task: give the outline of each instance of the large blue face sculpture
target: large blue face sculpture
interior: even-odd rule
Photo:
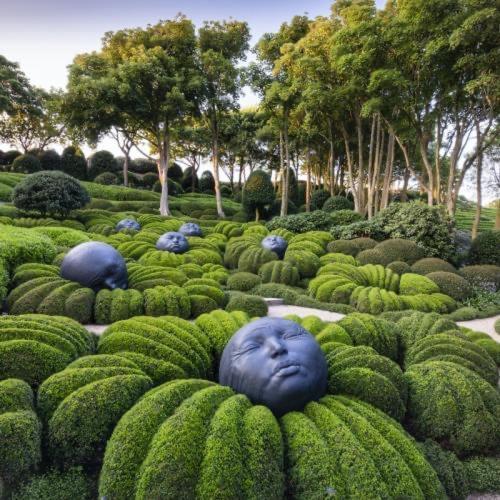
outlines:
[[[132,219],[122,219],[122,220],[118,222],[115,228],[118,232],[119,231],[126,229],[138,231],[142,230],[141,229],[141,225],[136,221]]]
[[[279,236],[275,235],[271,235],[264,238],[261,243],[261,246],[266,249],[275,252],[281,260],[283,258],[287,248],[288,242],[283,238]]]
[[[67,253],[62,262],[60,274],[62,278],[69,280],[75,281],[86,287],[92,288],[95,291],[105,288],[112,289],[119,288],[126,289],[128,284],[128,277],[126,265],[124,260],[120,253],[110,245],[100,242],[87,242],[76,246]]]
[[[167,251],[180,254],[186,252],[189,248],[189,244],[185,236],[179,232],[168,232],[160,236],[161,237],[157,240],[156,247],[157,249],[163,251]]]
[[[290,411],[301,410],[308,402],[318,399],[324,395],[327,387],[327,366],[325,357],[318,343],[312,335],[295,322],[278,318],[262,318],[246,325],[235,334],[224,349],[219,367],[219,382],[232,388],[237,392],[247,395],[254,404],[262,404],[270,408],[276,416],[280,416]]]
[[[198,224],[189,222],[190,223],[185,223],[179,228],[179,232],[185,235],[185,236],[189,236],[202,237],[202,231],[199,225]]]

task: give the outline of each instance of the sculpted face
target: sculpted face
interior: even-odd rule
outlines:
[[[156,247],[158,250],[167,251],[175,253],[182,253],[186,252],[189,248],[189,244],[185,236],[179,232],[168,232],[164,234],[157,240]]]
[[[202,235],[202,231],[199,225],[195,223],[185,223],[179,228],[179,232],[185,235],[186,236],[194,236],[201,237]]]
[[[261,246],[266,249],[275,252],[281,260],[283,258],[287,248],[288,242],[283,238],[279,236],[275,235],[271,235],[264,238],[261,243]]]
[[[136,221],[132,219],[122,219],[122,220],[118,222],[115,228],[118,231],[125,229],[129,229],[133,230],[140,231],[141,227],[141,225]]]
[[[254,404],[262,404],[268,407],[278,416],[294,410],[300,410],[309,402],[324,396],[327,385],[327,365],[323,352],[314,337],[297,323],[279,318],[262,318],[246,325],[235,334],[224,349],[219,368],[219,382],[232,388],[237,392],[247,395]]]
[[[86,242],[75,247],[68,252],[62,261],[60,274],[62,278],[69,280],[75,281],[86,287],[91,288],[95,291],[105,288],[112,289],[119,288],[126,289],[128,285],[128,277],[126,265],[124,260],[120,253],[110,245],[100,242]]]

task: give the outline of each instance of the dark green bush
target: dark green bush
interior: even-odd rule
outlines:
[[[263,283],[277,283],[292,286],[296,286],[298,283],[300,278],[298,269],[289,262],[283,261],[271,261],[262,265],[258,271]]]
[[[412,272],[412,267],[407,263],[402,261],[393,261],[387,265],[387,268],[391,270],[395,273],[399,275],[401,275],[405,273]]]
[[[255,214],[256,220],[259,220],[260,216],[264,209],[274,201],[275,197],[274,188],[269,175],[265,172],[261,170],[256,170],[251,173],[244,185],[242,199],[242,205],[248,214]]]
[[[374,249],[384,255],[384,258],[390,262],[397,261],[404,261],[411,265],[412,264],[424,257],[424,250],[413,241],[403,239],[395,238],[393,239],[386,240],[378,244]]]
[[[317,272],[321,265],[321,263],[318,256],[311,252],[306,250],[295,250],[291,251],[286,252],[284,260],[290,263],[297,268],[298,271],[301,278],[311,278],[315,276]]]
[[[337,253],[341,253],[353,256],[355,256],[359,253],[360,249],[357,243],[351,240],[338,240],[328,243],[327,248],[328,252]]]
[[[327,199],[322,206],[322,210],[327,212],[331,212],[341,210],[353,210],[354,206],[353,202],[347,198],[343,196],[332,196]]]
[[[462,267],[459,271],[460,275],[466,279],[472,286],[480,288],[486,291],[493,291],[500,290],[500,266],[488,265],[474,265],[472,266],[468,266]]]
[[[361,265],[372,264],[376,264],[384,266],[388,265],[395,260],[392,256],[383,252],[378,250],[376,247],[372,249],[364,250],[360,252],[356,255],[356,259],[358,260]]]
[[[434,282],[425,276],[419,275],[412,273],[406,273],[401,276],[400,283],[400,293],[403,295],[408,295],[425,294],[436,293],[440,291],[439,286]]]
[[[113,173],[111,172],[104,172],[95,177],[95,178],[93,182],[104,185],[118,185],[119,183],[118,177]]]
[[[452,220],[446,215],[441,207],[431,207],[426,204],[418,202],[393,203],[383,210],[374,218],[382,227],[388,237],[413,241],[424,250],[425,256],[438,256],[444,259],[450,259],[454,254],[454,247],[452,234],[453,224]],[[401,259],[407,261],[409,259]]]
[[[225,309],[229,312],[236,311],[243,311],[247,313],[250,317],[261,317],[266,316],[268,311],[268,307],[266,303],[261,297],[241,294],[235,296],[230,299]]]
[[[88,194],[84,187],[75,179],[61,172],[56,171],[52,172],[42,171],[27,177],[16,186],[13,193],[13,202],[16,207],[23,210],[32,210],[40,212],[44,217],[47,213],[62,216],[67,216],[71,210],[81,208],[87,204],[90,199]]]
[[[481,265],[487,264],[492,265],[500,266],[500,230],[493,230],[491,231],[486,231],[482,232],[473,240],[468,259],[470,264]]]
[[[196,173],[192,167],[187,167],[184,171],[180,182],[183,189],[187,192],[195,192],[199,187],[199,181],[198,177]]]
[[[470,487],[471,492],[481,492],[498,493],[500,490],[500,459],[497,457],[481,457],[477,456],[469,459],[463,462],[463,464]]]
[[[455,267],[451,264],[442,259],[435,257],[431,257],[427,258],[424,258],[417,261],[411,266],[411,272],[418,274],[426,275],[430,273],[437,272],[441,272],[456,273],[457,271]]]
[[[89,159],[88,166],[88,179],[95,179],[99,175],[105,172],[115,172],[119,170],[119,165],[112,153],[106,150],[96,151]]]
[[[74,467],[65,472],[61,472],[55,469],[43,474],[33,476],[20,487],[12,496],[12,500],[68,500],[72,499],[85,500],[92,500],[95,496],[92,484],[88,477],[80,467]]]
[[[215,181],[213,176],[211,172],[207,170],[202,173],[199,184],[200,190],[202,192],[208,191],[213,192],[215,188]]]
[[[289,215],[284,217],[275,217],[265,225],[271,233],[272,232],[278,229],[285,229],[294,233],[303,233],[309,231],[329,231],[332,225],[331,215],[321,210],[317,210],[312,212],[293,215]]]
[[[29,154],[24,154],[16,157],[12,164],[12,171],[19,173],[24,173],[29,174],[41,171],[42,170],[42,166],[39,160],[36,156]]]
[[[440,271],[427,273],[426,276],[437,284],[441,292],[450,296],[457,301],[462,301],[472,294],[472,288],[469,284],[466,279],[463,278],[455,273],[442,271]]]
[[[313,192],[311,198],[311,210],[321,210],[326,202],[330,197],[330,193],[327,191],[321,189]]]
[[[216,309],[219,307],[216,301],[210,297],[202,295],[190,295],[189,297],[191,305],[191,317],[196,318],[202,314],[208,313]]]
[[[62,165],[61,158],[57,152],[53,149],[49,149],[40,153],[38,156],[41,166],[41,170],[62,170]]]
[[[229,290],[248,291],[257,286],[261,284],[262,281],[260,276],[249,272],[239,272],[234,274],[230,275],[227,281],[227,287]]]
[[[347,209],[338,210],[331,213],[331,226],[343,226],[358,222],[363,220],[363,216],[357,212]]]
[[[6,379],[1,381],[0,382],[0,414],[10,412],[21,410],[33,410],[33,392],[31,388],[25,381],[18,379]]]
[[[238,262],[238,270],[241,272],[247,272],[257,274],[262,265],[268,262],[277,260],[277,255],[273,252],[269,250],[259,247],[249,247],[241,253]]]
[[[168,177],[172,179],[173,181],[180,182],[183,176],[183,172],[181,167],[176,163],[174,162],[169,166],[168,173]],[[148,171],[155,172],[157,172],[157,167],[156,164],[154,164],[154,169],[152,164]],[[151,164],[155,162],[148,161],[150,160],[144,160],[149,162]],[[144,171],[142,172],[138,172],[140,173],[144,173]]]
[[[63,151],[61,158],[61,170],[67,174],[80,180],[85,180],[87,177],[87,162],[82,151],[80,149],[73,146],[67,146]]]

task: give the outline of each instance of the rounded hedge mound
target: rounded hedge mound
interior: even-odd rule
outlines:
[[[61,370],[75,358],[92,353],[94,349],[94,343],[90,334],[76,322],[70,319],[56,316],[32,315],[23,315],[19,316],[6,316],[0,317],[0,379],[7,378],[20,378],[35,388],[53,373]]]
[[[500,266],[500,230],[494,230],[490,231],[482,231],[472,242],[469,254],[469,264],[483,265],[486,264]]]
[[[443,271],[437,271],[426,274],[426,277],[433,281],[439,288],[441,292],[451,297],[457,301],[462,301],[471,296],[473,292],[472,288],[465,279],[455,273]]]
[[[229,312],[236,311],[242,311],[246,313],[251,317],[259,317],[266,316],[268,311],[268,307],[266,302],[260,297],[256,296],[241,294],[239,294],[232,297],[229,301],[225,309],[225,310]]]
[[[298,269],[289,262],[283,261],[271,261],[261,266],[258,273],[261,278],[263,283],[277,283],[292,286],[296,286],[300,279]]]
[[[238,272],[228,277],[227,283],[227,288],[230,290],[244,291],[242,292],[248,291],[257,286],[261,284],[262,280],[260,276],[249,272]]]
[[[201,380],[185,380],[167,383],[148,393],[121,418],[108,443],[99,484],[99,495],[110,499],[163,497],[174,498],[181,497],[234,498],[242,495],[249,498],[283,498],[286,484],[289,496],[308,498],[322,497],[325,491],[333,491],[344,497],[362,498],[373,497],[374,491],[381,496],[410,496],[414,498],[443,498],[444,491],[435,473],[413,441],[394,420],[369,405],[344,396],[328,396],[307,406],[303,413],[293,412],[286,415],[278,422],[269,410],[261,406],[252,406],[244,395],[234,395],[231,389]]]
[[[435,257],[427,257],[429,258],[424,258],[417,261],[411,266],[411,270],[413,273],[425,275],[435,272],[440,272],[457,273],[456,269],[453,265],[442,259]]]

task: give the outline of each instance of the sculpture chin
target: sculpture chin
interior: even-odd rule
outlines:
[[[103,288],[114,289],[119,288],[126,289],[128,285],[128,275],[125,261],[118,251],[110,245],[100,242],[86,242],[75,247],[68,252],[62,261],[60,274],[62,278],[80,283],[82,286],[90,288],[97,292]]]

